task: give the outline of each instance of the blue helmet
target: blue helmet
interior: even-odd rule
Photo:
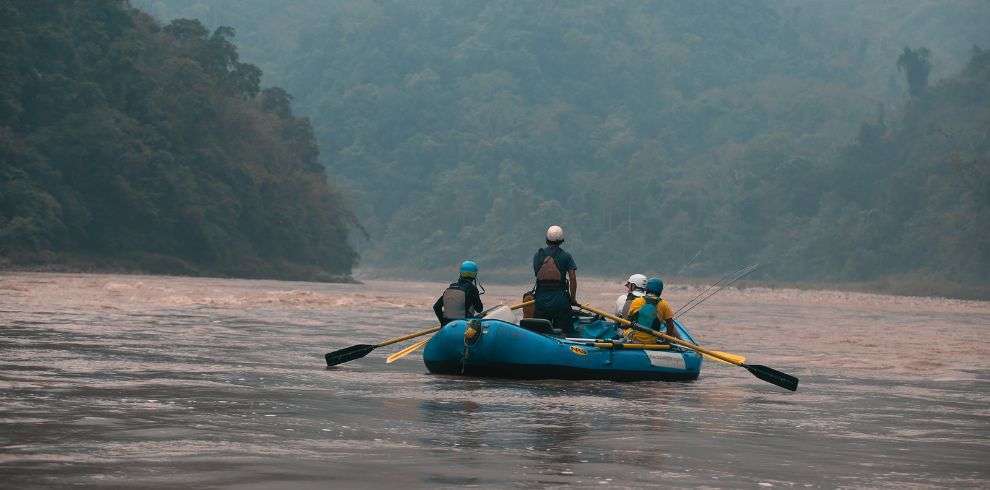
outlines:
[[[645,288],[647,293],[658,295],[661,294],[664,286],[663,281],[658,277],[653,277],[648,280]]]
[[[460,270],[460,277],[475,278],[478,273],[478,266],[474,261],[466,260],[461,263]]]

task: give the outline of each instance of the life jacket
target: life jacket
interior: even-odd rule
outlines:
[[[659,319],[657,314],[658,310],[657,306],[661,299],[660,297],[652,294],[648,294],[644,297],[645,303],[638,311],[634,321],[639,324],[654,330],[661,330],[662,323]]]
[[[448,320],[455,320],[473,316],[477,313],[473,309],[469,310],[467,304],[467,296],[465,286],[458,282],[454,282],[442,293],[442,305],[443,317]]]
[[[555,253],[550,253],[546,251],[552,247],[541,248],[538,253],[538,260],[541,264],[539,268],[536,272],[536,286],[547,288],[549,287],[566,289],[567,283],[556,256],[559,248],[553,247]]]

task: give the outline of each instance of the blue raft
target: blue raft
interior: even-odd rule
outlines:
[[[448,323],[427,343],[422,357],[430,373],[526,379],[571,379],[575,380],[596,379],[623,381],[649,380],[684,381],[698,379],[703,358],[694,351],[673,345],[667,350],[620,349],[594,347],[590,341],[566,339],[548,332],[538,332],[507,321],[495,319],[481,319],[480,335],[466,339],[467,320],[459,320]],[[601,320],[589,321],[576,322],[575,326],[582,337],[608,338],[610,332],[615,332],[615,324]],[[681,324],[676,323],[682,337],[694,344],[694,340]]]

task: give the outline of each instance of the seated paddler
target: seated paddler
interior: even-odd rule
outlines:
[[[636,299],[644,296],[647,277],[642,274],[632,274],[628,279],[625,285],[627,290],[626,293],[619,296],[616,301],[615,311],[617,316],[625,318],[628,313],[631,303]]]
[[[457,281],[449,285],[435,303],[433,309],[441,325],[445,325],[451,321],[477,316],[484,310],[477,284],[478,267],[476,263],[470,260],[466,260],[461,263],[459,271],[459,277]]]
[[[681,339],[673,319],[673,312],[668,302],[661,297],[664,285],[661,279],[657,277],[653,277],[646,282],[645,295],[635,299],[631,302],[627,315],[629,320],[659,332]],[[658,339],[652,335],[630,328],[623,330],[623,334],[630,342],[641,343],[659,343]]]

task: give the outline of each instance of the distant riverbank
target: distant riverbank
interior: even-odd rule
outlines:
[[[990,285],[974,285],[928,277],[921,274],[893,276],[868,281],[852,282],[808,281],[785,281],[768,279],[754,280],[743,279],[731,285],[737,289],[758,288],[812,290],[830,290],[884,294],[902,296],[940,297],[970,300],[990,301]],[[353,272],[356,279],[390,279],[452,281],[456,278],[456,270],[452,268],[425,270],[412,270],[397,268],[363,268]],[[522,268],[481,270],[481,281],[501,284],[524,284],[532,281],[532,272]],[[677,285],[708,286],[718,281],[720,277],[663,276],[668,287]],[[605,282],[614,281],[621,286],[627,276],[622,274],[610,275],[592,273],[587,275],[579,274],[579,278]]]
[[[257,261],[243,264],[238,269],[225,269],[194,264],[172,257],[150,254],[137,256],[117,257],[70,256],[16,263],[0,256],[0,272],[36,272],[126,274],[256,279],[336,283],[351,283],[377,279],[427,281],[453,281],[456,277],[456,270],[452,268],[421,270],[394,268],[364,268],[356,270],[350,275],[336,274],[306,265]],[[754,280],[740,280],[730,286],[737,289],[757,288],[811,290],[829,290],[872,293],[902,296],[941,297],[956,299],[990,301],[990,285],[969,285],[915,274],[904,276],[893,276],[869,281],[853,282]],[[482,283],[505,284],[527,284],[532,280],[530,272],[522,268],[482,270]],[[719,277],[697,277],[663,276],[668,288],[679,286],[708,286],[718,281]],[[580,279],[602,282],[614,281],[619,289],[627,276],[596,274],[580,274]]]
[[[334,273],[312,266],[281,261],[280,262],[257,260],[243,261],[236,267],[219,267],[192,263],[175,257],[146,253],[112,257],[77,255],[58,255],[40,256],[16,261],[0,256],[0,272],[6,271],[72,273],[126,274],[253,279],[272,279],[279,280],[336,283],[355,283],[355,279],[349,274]]]

